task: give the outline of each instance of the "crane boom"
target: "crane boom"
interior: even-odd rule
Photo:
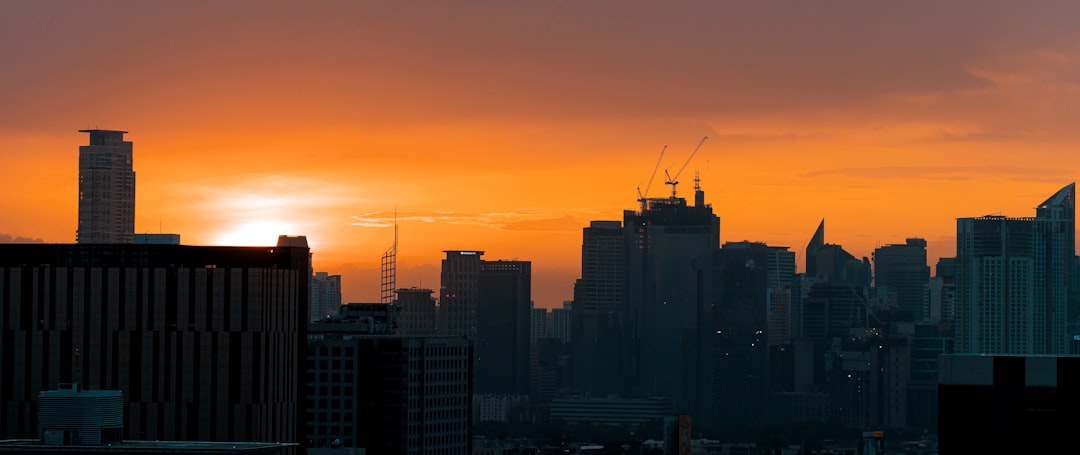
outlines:
[[[664,145],[649,180],[644,192],[641,196],[643,198],[647,196],[650,187],[655,176],[662,159],[668,145]]]
[[[676,188],[678,183],[677,179],[693,157],[696,154],[703,144],[708,138],[708,136],[704,136],[696,147],[674,176],[671,176],[665,169],[665,174],[667,178],[666,184],[672,185],[672,193],[671,198],[676,198]]]

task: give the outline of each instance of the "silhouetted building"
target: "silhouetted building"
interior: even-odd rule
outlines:
[[[442,260],[439,306],[440,334],[454,336],[463,335],[475,339],[476,333],[478,287],[482,251],[445,250],[446,258]]]
[[[369,453],[420,454],[471,454],[472,402],[472,342],[463,337],[415,336],[392,335],[393,311],[388,304],[351,304],[365,324],[345,320],[311,324],[307,349],[307,404],[306,439],[310,447],[364,448]]]
[[[759,424],[765,422],[767,406],[761,406],[768,401],[768,337],[767,333],[770,290],[768,277],[770,273],[769,261],[774,249],[763,243],[741,242],[729,242],[702,261],[708,285],[702,288],[705,305],[700,312],[702,349],[697,381],[700,396],[697,408],[683,410],[699,417],[699,421],[714,424]]]
[[[546,308],[540,308],[532,307],[530,310],[530,345],[535,345],[542,339],[548,338],[550,333],[549,324],[550,314]]]
[[[150,233],[144,233],[142,234],[134,234],[134,243],[139,244],[153,244],[176,245],[180,245],[180,234]]]
[[[686,200],[679,197],[644,199],[642,211],[624,211],[624,228],[627,259],[626,319],[628,323],[624,333],[624,380],[629,381],[631,396],[671,396],[675,413],[692,413],[700,404],[708,384],[701,383],[702,346],[707,343],[701,333],[708,325],[701,315],[705,304],[701,291],[707,280],[702,262],[719,247],[720,223],[711,206],[704,203],[704,193],[695,179],[695,206],[687,205]]]
[[[908,387],[906,401],[907,427],[924,429],[931,433],[937,433],[938,417],[938,384],[941,355],[952,354],[955,336],[951,322],[938,324],[915,324],[911,347],[910,381]]]
[[[925,322],[930,319],[929,296],[930,269],[927,264],[926,249],[926,240],[918,238],[908,238],[904,244],[893,244],[880,247],[873,251],[874,279],[873,285],[876,291],[889,305],[894,314],[893,320],[911,322]]]
[[[38,439],[0,440],[0,453],[29,454],[71,454],[92,455],[123,454],[139,455],[160,454],[192,455],[203,454],[274,454],[286,452],[293,453],[297,443],[286,443],[181,441],[143,441],[122,439],[124,423],[124,396],[120,390],[81,390],[76,383],[66,388],[41,392],[38,399]]]
[[[572,340],[572,326],[573,302],[564,302],[562,308],[552,308],[549,314],[549,322],[548,326],[549,337],[563,344],[569,344]]]
[[[309,249],[304,246],[224,247],[172,245],[0,244],[0,371],[0,438],[30,438],[38,436],[35,401],[41,391],[57,389],[60,383],[78,383],[86,389],[120,390],[124,392],[125,440],[246,441],[299,442],[302,435],[304,353],[302,347],[306,337],[307,293]]]
[[[329,275],[328,272],[317,272],[312,276],[310,288],[310,316],[309,321],[314,321],[331,317],[336,316],[342,304],[341,281],[341,275]]]
[[[846,283],[856,287],[862,287],[869,286],[871,281],[871,270],[868,258],[864,258],[860,261],[846,251],[839,245],[825,243],[824,218],[820,223],[806,249],[806,276],[813,282],[825,281],[835,283]]]
[[[422,335],[434,335],[436,331],[436,302],[433,296],[433,290],[424,288],[410,287],[412,288],[399,288],[396,293],[397,305],[401,308],[398,317],[398,333],[405,336]]]
[[[499,260],[495,261],[481,261],[477,287],[477,328],[475,341],[477,359],[475,392],[481,394],[529,395],[529,384],[531,293],[531,262]]]
[[[626,259],[625,235],[621,221],[592,221],[589,227],[583,227],[581,257],[581,276],[575,283],[571,321],[572,363],[573,387],[582,392],[603,395],[625,392],[626,383],[622,379],[623,340],[625,323]]]
[[[122,140],[126,131],[87,129],[78,132],[89,133],[89,144],[79,147],[79,186],[78,223],[76,241],[81,244],[98,243],[124,243],[129,244],[134,242],[135,199],[135,175],[132,162],[132,142]]]
[[[1068,317],[1067,313],[1075,256],[1075,183],[1070,183],[1039,205],[1034,218],[1011,218],[997,215],[972,218],[958,218],[957,225],[956,285],[957,291],[957,353],[1012,354],[1066,354],[1071,340],[1067,329]]]
[[[1080,356],[965,355],[955,354],[942,357],[939,391],[939,454],[944,455],[987,453],[1028,453],[1035,454],[1069,452],[1075,444],[1075,430],[1080,424],[1080,389]]]
[[[936,266],[935,276],[932,281],[931,296],[931,323],[955,321],[956,315],[956,258],[952,258],[940,258]]]

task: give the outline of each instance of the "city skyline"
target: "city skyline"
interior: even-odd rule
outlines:
[[[341,276],[344,301],[379,301],[379,256],[392,244],[395,213],[400,229],[397,286],[437,288],[443,250],[484,250],[488,257],[533,262],[533,300],[550,309],[573,297],[573,281],[580,277],[582,230],[595,220],[622,220],[622,210],[637,208],[638,188],[656,198],[670,193],[664,175],[685,165],[678,196],[689,198],[695,173],[720,220],[720,242],[748,240],[792,248],[802,271],[802,251],[821,219],[828,223],[828,239],[861,259],[880,246],[925,238],[929,265],[955,254],[956,219],[991,214],[1026,216],[1040,200],[1078,175],[1080,137],[1068,120],[1077,115],[1080,54],[1075,26],[1080,6],[1065,2],[1039,8],[1007,3],[774,5],[740,2],[678,6],[642,3],[596,4],[314,4],[299,10],[285,2],[150,4],[135,2],[12,2],[0,4],[1,57],[11,65],[0,78],[0,131],[7,145],[0,157],[0,186],[8,196],[1,205],[0,239],[74,243],[78,214],[78,146],[86,144],[80,129],[120,129],[135,146],[134,171],[139,175],[135,233],[176,232],[189,245],[273,245],[280,234],[307,236],[311,244],[314,270]],[[686,160],[703,136],[710,137],[691,160]]]

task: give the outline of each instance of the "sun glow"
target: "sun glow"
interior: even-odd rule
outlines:
[[[280,235],[295,235],[289,233],[293,231],[289,224],[277,221],[259,221],[242,224],[230,231],[225,232],[218,236],[214,243],[219,245],[230,246],[273,246],[277,244],[277,240]]]

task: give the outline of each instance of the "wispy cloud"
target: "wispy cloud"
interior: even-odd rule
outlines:
[[[580,229],[589,223],[583,219],[568,214],[560,216],[531,209],[520,209],[513,211],[480,213],[445,211],[376,212],[353,216],[351,225],[362,227],[391,227],[396,222],[418,222],[434,224],[469,225],[480,226],[492,229],[511,231],[570,231]]]
[[[817,170],[801,174],[801,177],[810,178],[838,176],[849,177],[862,177],[876,179],[920,179],[943,180],[965,180],[983,177],[989,175],[1027,181],[1061,181],[1069,178],[1067,173],[1061,169],[996,166],[884,166],[882,167],[838,168]]]

